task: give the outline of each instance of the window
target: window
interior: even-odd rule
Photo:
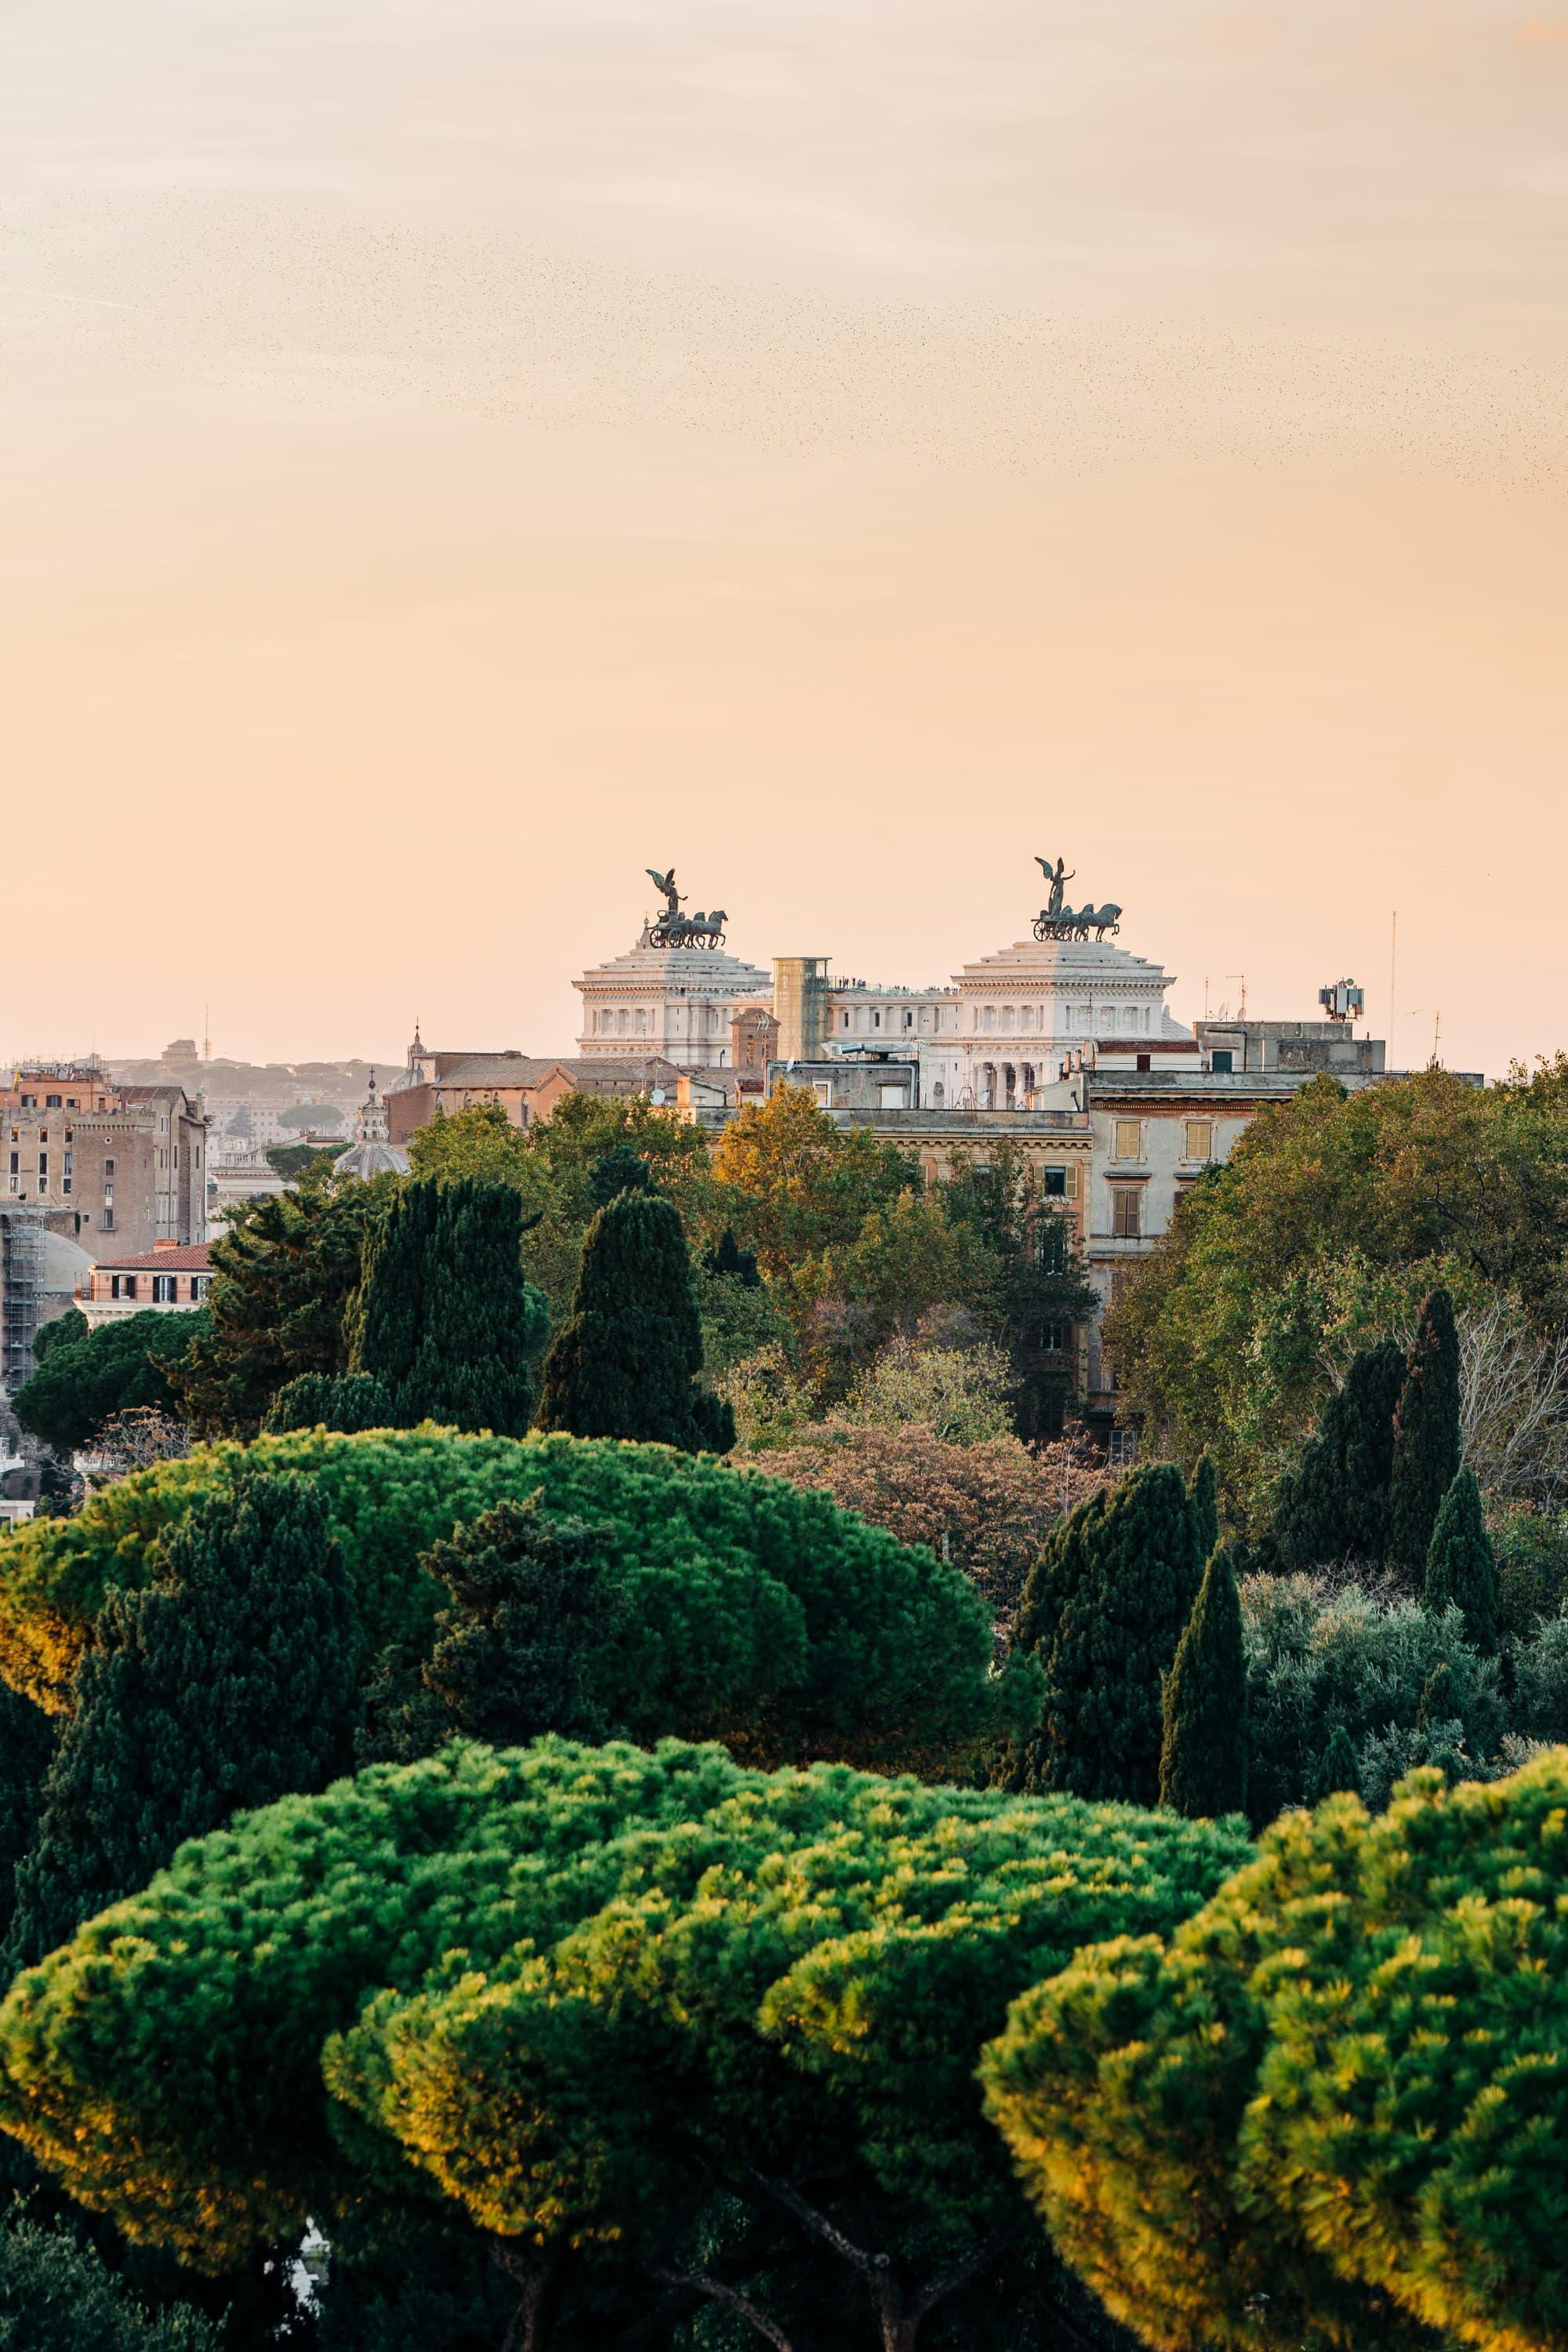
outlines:
[[[847,1032],[850,1027],[850,1013],[846,1009],[841,1015],[841,1028]]]
[[[991,1031],[995,1028],[995,1008],[987,1004],[983,1010],[982,1018],[982,1025],[984,1030]]]
[[[1068,1238],[1066,1219],[1052,1215],[1038,1236],[1037,1262],[1041,1270],[1049,1273],[1064,1273],[1068,1268]]]
[[[124,1298],[133,1300],[137,1297],[137,1276],[133,1275],[115,1275],[110,1277],[111,1286],[110,1293],[111,1298]]]
[[[112,1179],[115,1172],[115,1160],[111,1157],[104,1159],[103,1171],[106,1179]]]
[[[1069,1345],[1070,1327],[1062,1322],[1047,1322],[1040,1327],[1040,1346],[1043,1352],[1061,1352]]]
[[[40,1151],[37,1165],[38,1182],[41,1189],[47,1185],[48,1175],[48,1155],[45,1152]]]
[[[818,1107],[825,1108],[832,1108],[832,1081],[815,1081],[814,1090]]]
[[[1114,1122],[1114,1157],[1120,1160],[1138,1160],[1142,1156],[1142,1122],[1136,1119],[1119,1119]]]
[[[1213,1155],[1213,1122],[1199,1120],[1188,1120],[1185,1125],[1184,1157],[1190,1161],[1207,1161]]]
[[[1067,1188],[1066,1181],[1068,1171],[1061,1167],[1046,1167],[1040,1172],[1042,1195],[1048,1198],[1065,1198]]]
[[[1117,1238],[1140,1238],[1142,1230],[1141,1223],[1142,1186],[1113,1186],[1111,1190],[1112,1217],[1112,1235]]]
[[[879,1104],[882,1108],[902,1109],[908,1108],[908,1090],[905,1086],[883,1084],[879,1087]]]
[[[1234,1066],[1234,1055],[1232,1049],[1215,1049],[1211,1055],[1211,1067],[1215,1074],[1232,1074]]]
[[[1131,1469],[1137,1462],[1138,1438],[1136,1431],[1117,1429],[1110,1432],[1108,1438],[1108,1466],[1119,1470]]]
[[[58,1094],[50,1094],[46,1097],[46,1108],[51,1109],[63,1108],[62,1097]]]
[[[192,1276],[190,1282],[190,1298],[193,1305],[198,1303],[205,1295],[208,1278],[198,1276]]]
[[[10,1153],[9,1163],[10,1173],[14,1176],[19,1172],[19,1152],[14,1150]]]
[[[153,1299],[154,1304],[174,1304],[177,1297],[177,1278],[171,1275],[156,1275],[152,1277]]]

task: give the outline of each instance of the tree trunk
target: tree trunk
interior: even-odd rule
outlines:
[[[544,2352],[552,2337],[564,2284],[567,2250],[560,2242],[550,2242],[542,2246],[494,2237],[489,2243],[494,2263],[521,2286],[520,2299],[498,2352]]]

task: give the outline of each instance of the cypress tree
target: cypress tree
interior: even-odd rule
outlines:
[[[1149,1806],[1158,1801],[1163,1738],[1162,1683],[1197,1597],[1203,1575],[1193,1512],[1179,1468],[1166,1463],[1134,1471],[1065,1543],[1056,1581],[1062,1600],[1053,1640],[1044,1661],[1047,1689],[1042,1720],[1046,1785],[1095,1800],[1120,1799]]]
[[[306,1373],[285,1384],[274,1398],[261,1426],[267,1434],[322,1426],[331,1431],[350,1433],[395,1425],[392,1401],[384,1382],[374,1376],[363,1373],[331,1375]]]
[[[1200,1559],[1207,1562],[1221,1540],[1217,1505],[1217,1479],[1212,1457],[1206,1449],[1199,1460],[1188,1490],[1189,1504],[1194,1515],[1194,1532]]]
[[[730,1276],[749,1288],[760,1287],[762,1280],[756,1252],[741,1250],[732,1229],[726,1226],[717,1247],[707,1254],[704,1263],[710,1275]]]
[[[1209,1557],[1196,1602],[1184,1630],[1163,1693],[1163,1742],[1160,1764],[1160,1802],[1189,1818],[1213,1819],[1246,1810],[1247,1763],[1246,1676],[1240,1605],[1233,1562],[1224,1548],[1216,1545]]]
[[[1498,1582],[1494,1553],[1485,1524],[1479,1485],[1473,1472],[1465,1468],[1453,1479],[1438,1512],[1426,1559],[1423,1597],[1424,1606],[1436,1612],[1456,1603],[1463,1613],[1467,1640],[1481,1655],[1498,1654]]]
[[[453,1605],[438,1613],[429,1654],[414,1659],[405,1649],[385,1653],[366,1697],[370,1724],[360,1750],[363,1760],[410,1761],[462,1735],[497,1746],[522,1745],[548,1732],[595,1743],[610,1737],[610,1725],[593,1693],[604,1680],[602,1654],[625,1620],[623,1600],[607,1565],[617,1530],[541,1512],[537,1494],[523,1503],[504,1500],[421,1555],[421,1566],[450,1593]]]
[[[735,1441],[730,1408],[697,1384],[703,1360],[700,1327],[691,1291],[689,1257],[679,1213],[669,1202],[653,1193],[621,1192],[595,1217],[585,1239],[571,1317],[557,1337],[545,1361],[537,1425],[585,1437],[607,1437],[668,1444],[689,1452],[728,1452]]]
[[[249,1476],[196,1507],[169,1542],[167,1559],[152,1587],[111,1590],[75,1679],[74,1704],[47,1772],[37,1842],[16,1873],[16,1907],[6,1953],[14,1970],[67,1940],[81,1919],[143,1885],[185,1840],[219,1827],[237,1809],[261,1806],[289,1791],[316,1791],[351,1761],[361,1633],[355,1598],[314,1486],[300,1477]]]
[[[1405,1357],[1396,1341],[1388,1339],[1353,1357],[1343,1383],[1321,1408],[1315,1437],[1309,1439],[1292,1473],[1282,1482],[1273,1528],[1280,1557],[1289,1568],[1303,1569],[1352,1559],[1380,1560],[1387,1549],[1388,1494],[1394,1446],[1394,1415],[1405,1380]]]
[[[645,1192],[656,1190],[650,1168],[645,1160],[622,1142],[593,1162],[587,1178],[587,1192],[594,1210],[602,1209],[624,1192]]]
[[[1355,1750],[1343,1723],[1337,1725],[1314,1772],[1310,1793],[1312,1802],[1318,1802],[1334,1793],[1346,1792],[1360,1795],[1362,1790],[1361,1774]]]
[[[1406,1359],[1405,1375],[1395,1415],[1392,1471],[1389,1492],[1388,1556],[1414,1582],[1422,1579],[1440,1507],[1460,1468],[1459,1379],[1458,1343],[1451,1301],[1447,1291],[1438,1287],[1424,1301],[1417,1335]]]
[[[535,1397],[534,1362],[547,1326],[546,1302],[524,1279],[521,1265],[521,1201],[513,1187],[468,1178],[449,1184],[429,1179],[405,1186],[367,1243],[363,1278],[348,1315],[351,1372],[378,1379],[391,1402],[391,1425],[408,1428],[426,1419],[464,1430],[520,1436],[528,1430]]]

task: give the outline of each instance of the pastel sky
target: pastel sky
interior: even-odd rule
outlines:
[[[0,35],[0,1048],[146,1053],[210,1020],[216,1050],[262,1058],[401,1054],[416,1013],[428,1044],[561,1051],[576,1034],[574,972],[631,944],[651,894],[642,869],[674,863],[693,906],[725,905],[741,954],[827,953],[840,971],[923,983],[1025,932],[1047,852],[1126,908],[1121,944],[1165,961],[1184,1018],[1247,992],[1252,1013],[1310,1016],[1320,983],[1351,973],[1388,1031],[1390,913],[1399,910],[1396,1057],[1487,1070],[1568,1042],[1563,888],[1568,687],[1568,5],[1479,0],[48,0]]]

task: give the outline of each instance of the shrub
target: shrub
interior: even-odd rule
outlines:
[[[206,1448],[105,1489],[69,1521],[28,1523],[0,1540],[0,1667],[10,1683],[58,1711],[93,1620],[110,1588],[149,1582],[171,1534],[194,1504],[245,1470],[300,1470],[314,1478],[356,1592],[369,1652],[426,1636],[444,1591],[418,1563],[428,1546],[497,1503],[538,1494],[548,1511],[614,1528],[610,1570],[625,1592],[627,1614],[592,1696],[633,1738],[671,1730],[732,1739],[767,1759],[822,1754],[900,1760],[1037,1705],[1036,1684],[991,1678],[989,1612],[958,1571],[837,1508],[828,1497],[668,1449],[555,1436],[518,1441],[426,1429],[345,1435],[315,1429]]]
[[[1465,1640],[1462,1616],[1456,1607],[1435,1615],[1406,1597],[1374,1592],[1353,1581],[1337,1587],[1323,1577],[1297,1574],[1284,1577],[1248,1576],[1241,1583],[1250,1732],[1248,1808],[1258,1823],[1310,1796],[1315,1772],[1337,1727],[1343,1727],[1358,1753],[1365,1738],[1393,1726],[1413,1730],[1434,1672],[1447,1668],[1443,1717],[1457,1719],[1470,1754],[1489,1756],[1504,1725],[1497,1662],[1478,1656]]]

